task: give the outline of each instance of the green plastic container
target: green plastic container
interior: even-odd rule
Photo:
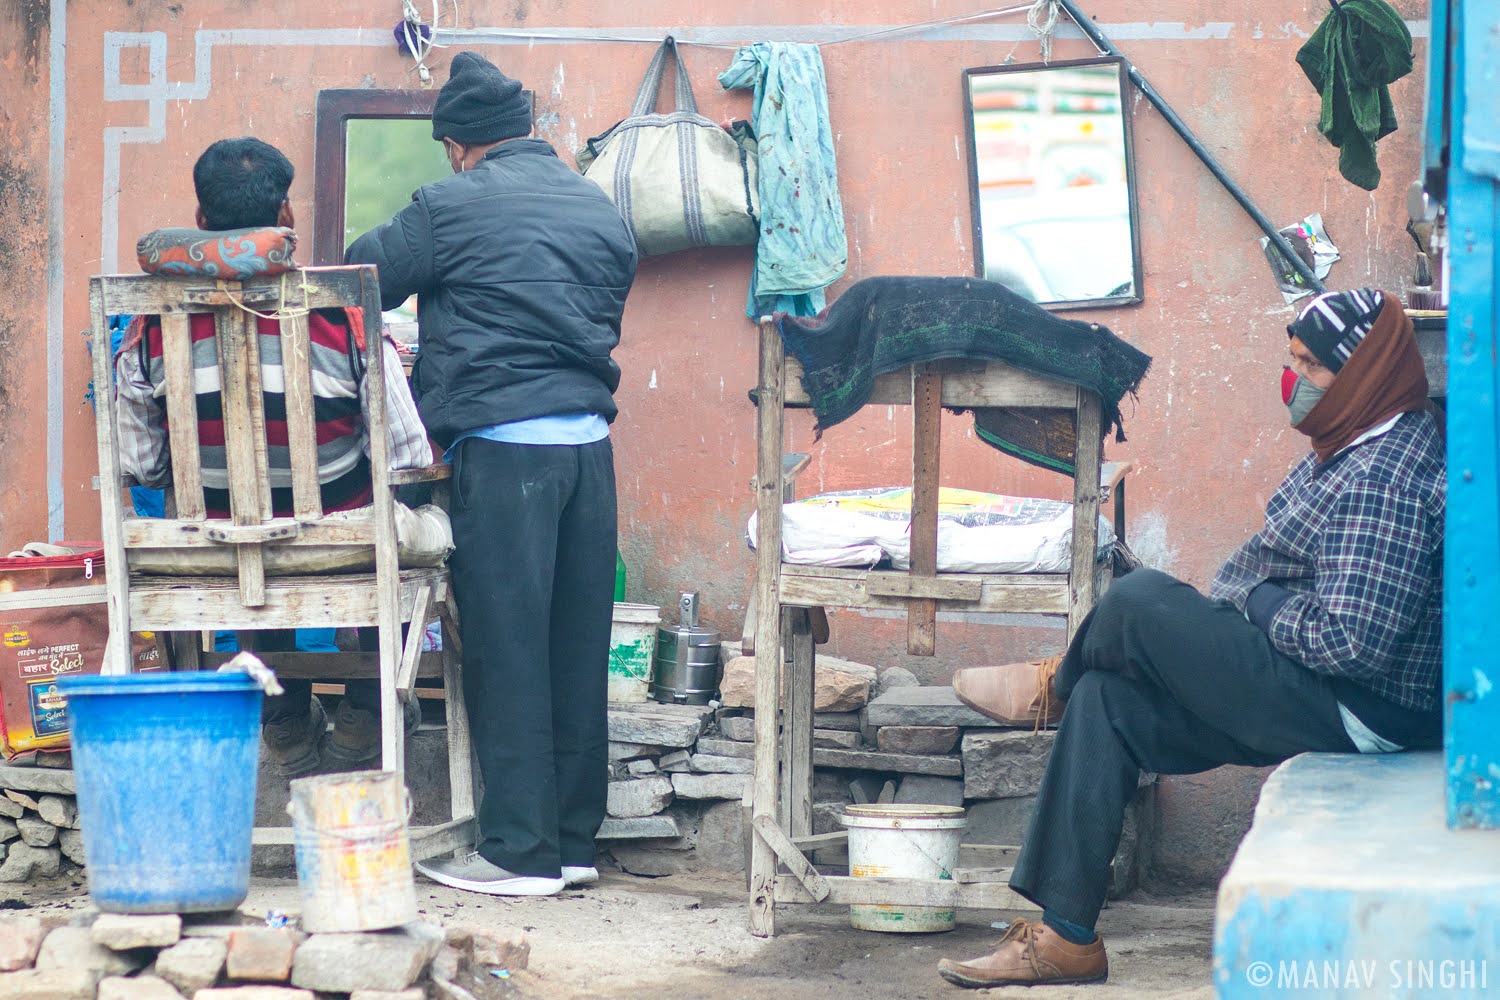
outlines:
[[[625,601],[627,569],[621,554],[617,549],[615,573],[614,602],[619,603]]]

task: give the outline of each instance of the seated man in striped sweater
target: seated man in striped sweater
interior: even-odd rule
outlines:
[[[308,315],[322,501],[325,511],[351,510],[371,503],[368,402],[362,338],[341,309],[321,309]],[[194,167],[198,228],[211,231],[295,225],[288,194],[295,170],[279,149],[248,137],[215,142],[201,155]],[[131,325],[116,357],[117,394],[122,470],[147,487],[164,487],[171,483],[160,322],[150,315]],[[284,696],[266,699],[263,734],[267,756],[287,775],[305,774],[320,765],[327,719],[307,680],[286,680]],[[228,483],[222,442],[222,425],[215,351],[196,352],[200,446],[205,502],[210,516],[228,516]],[[392,342],[384,340],[385,392],[393,469],[419,468],[433,463],[431,449]],[[375,680],[353,680],[336,710],[326,753],[354,765],[379,756],[378,687]],[[273,418],[284,411],[280,391],[279,321],[259,318],[269,444],[285,444],[285,423]],[[291,514],[290,472],[284,448],[272,447],[272,506],[277,517]],[[262,631],[256,645],[263,651],[292,649],[292,631]],[[215,333],[209,313],[192,317],[192,341],[212,344]],[[374,638],[361,632],[362,649]]]

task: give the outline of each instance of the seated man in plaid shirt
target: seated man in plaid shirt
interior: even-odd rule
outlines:
[[[325,511],[351,510],[371,503],[368,399],[362,337],[341,309],[318,309],[309,314],[321,495]],[[283,696],[265,699],[263,738],[268,758],[286,775],[295,776],[318,768],[323,753],[352,766],[379,756],[378,681],[350,680],[334,714],[332,734],[325,740],[328,721],[309,680],[287,679]],[[287,194],[295,171],[285,156],[270,144],[248,137],[214,142],[194,166],[198,228],[213,231],[295,225]],[[130,325],[115,359],[122,470],[144,486],[158,488],[171,484],[160,317],[144,315]],[[209,443],[223,439],[215,352],[194,350],[204,496],[210,516],[228,516],[228,479],[223,448]],[[432,464],[432,451],[393,344],[384,339],[384,378],[392,468],[419,468]],[[291,515],[291,482],[284,423],[272,417],[282,411],[278,320],[257,319],[261,339],[274,515]],[[257,634],[257,648],[263,651],[292,649],[292,632],[270,629]],[[212,343],[215,333],[211,315],[193,316],[192,341]],[[375,631],[361,629],[360,648],[375,650]]]
[[[965,703],[1008,724],[1043,725],[1062,717],[1023,848],[1009,884],[1044,909],[1042,920],[1012,922],[992,955],[939,964],[942,977],[961,986],[1100,981],[1107,977],[1107,955],[1093,927],[1103,903],[1126,809],[1142,773],[1188,774],[1228,764],[1267,766],[1306,751],[1381,753],[1441,745],[1441,575],[1445,486],[1444,447],[1410,320],[1395,296],[1368,289],[1319,295],[1289,327],[1291,361],[1281,387],[1294,427],[1311,439],[1313,450],[1295,466],[1268,504],[1264,526],[1219,571],[1207,596],[1157,570],[1138,569],[1116,583],[1086,618],[1065,654],[1045,661],[960,670],[953,683]]]

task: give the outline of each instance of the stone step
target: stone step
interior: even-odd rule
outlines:
[[[895,688],[884,693],[870,702],[865,709],[865,721],[868,726],[992,728],[999,728],[1001,724],[963,704],[950,685]]]
[[[1220,999],[1278,996],[1486,996],[1500,988],[1500,830],[1448,830],[1445,820],[1444,755],[1434,752],[1381,755],[1303,754],[1281,765],[1264,784],[1251,827],[1219,889],[1215,923],[1214,980]]]
[[[68,770],[30,765],[0,765],[0,789],[12,789],[22,792],[30,792],[74,795],[76,791],[73,772]]]
[[[952,751],[959,739],[960,731],[957,726],[937,727],[910,727],[884,726],[877,729],[877,744],[879,749],[886,752],[932,754],[945,754]]]
[[[650,699],[638,702],[608,702],[608,711],[613,714],[650,714],[700,718],[712,715],[714,710],[711,706],[690,705],[671,702],[658,702]]]
[[[814,713],[813,724],[815,730],[857,733],[861,730],[859,712],[829,713]],[[746,742],[753,742],[755,722],[753,715],[725,716],[718,720],[719,730],[726,738]]]
[[[962,774],[962,763],[957,755],[920,755],[885,753],[870,751],[814,748],[813,753],[813,765],[820,767],[922,774],[956,777]],[[755,747],[751,744],[727,740],[702,739],[697,746],[698,752],[712,755],[753,759]]]
[[[648,704],[611,705],[608,717],[608,739],[613,742],[652,745],[680,748],[691,747],[712,717],[712,709],[707,707]]]
[[[1035,733],[1029,730],[996,730],[965,733],[961,742],[965,797],[972,799],[1007,798],[1034,795],[1038,790],[1047,762],[1054,736],[1053,731],[1045,730]]]
[[[620,840],[674,838],[679,836],[680,831],[675,818],[664,814],[644,817],[632,818],[622,818],[608,817],[604,820],[596,836],[597,840]]]

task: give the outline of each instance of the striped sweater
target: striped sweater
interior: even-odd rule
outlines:
[[[363,331],[357,313],[319,309],[309,315],[310,360],[322,502],[325,511],[354,509],[369,503],[372,495],[364,405]],[[143,423],[156,424],[144,449],[165,451],[167,427],[161,329],[158,316],[139,317],[126,336],[116,363],[120,366],[121,449],[127,470],[146,485],[163,485],[170,476],[164,454],[133,463],[126,412],[131,387],[150,391]],[[206,506],[211,517],[229,515],[227,460],[215,329],[212,314],[194,314],[190,320],[201,464]],[[257,321],[273,513],[288,516],[293,508],[279,322],[261,317]],[[393,351],[387,348],[388,375],[386,383],[393,438],[393,467],[428,465],[432,456]]]

